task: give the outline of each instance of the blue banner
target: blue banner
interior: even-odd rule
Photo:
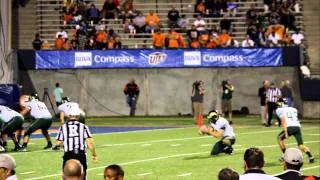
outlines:
[[[190,49],[168,50],[142,50],[138,49],[124,50],[111,50],[101,51],[97,50],[89,51],[36,51],[36,69],[67,69],[90,68],[172,68],[195,67],[254,67],[277,66],[282,66],[282,48],[233,48],[231,49]]]

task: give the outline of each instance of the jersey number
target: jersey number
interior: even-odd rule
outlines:
[[[76,125],[69,125],[69,137],[75,137],[79,136],[78,130],[78,126]]]
[[[288,118],[294,121],[298,121],[297,115],[298,117],[297,112],[287,112],[286,114]]]

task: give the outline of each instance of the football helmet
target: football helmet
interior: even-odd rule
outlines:
[[[213,110],[209,112],[207,118],[208,119],[210,123],[215,123],[219,118],[219,113],[215,110]]]
[[[288,105],[287,99],[285,98],[279,98],[277,102],[277,106],[280,107],[287,107]]]
[[[69,97],[63,97],[62,99],[62,103],[70,102],[71,101]]]

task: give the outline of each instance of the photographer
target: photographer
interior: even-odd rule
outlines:
[[[234,90],[234,86],[227,80],[223,80],[225,81],[222,81],[222,98],[221,105],[222,111],[224,115],[224,118],[228,113],[228,119],[230,124],[232,124],[232,103],[231,98],[232,100],[232,94]]]
[[[200,80],[194,82],[192,88],[192,94],[191,99],[193,107],[194,115],[194,123],[197,124],[199,118],[203,119],[202,118],[203,112],[203,98],[205,91],[204,85],[204,81]]]

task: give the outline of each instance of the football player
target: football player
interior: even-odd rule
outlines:
[[[52,123],[52,116],[49,111],[47,107],[43,102],[39,101],[39,98],[36,96],[30,96],[28,101],[24,103],[22,112],[20,113],[24,116],[27,116],[30,112],[31,124],[25,129],[22,148],[18,151],[27,151],[27,145],[30,139],[30,135],[34,132],[39,129],[41,129],[42,133],[45,138],[47,142],[47,146],[43,149],[48,149],[52,147],[52,144],[50,136],[48,132],[48,130],[50,127]]]
[[[284,140],[291,136],[294,136],[296,140],[299,149],[306,153],[308,156],[310,164],[314,162],[314,158],[311,153],[309,148],[303,144],[303,140],[301,130],[301,125],[298,118],[298,112],[296,108],[292,107],[288,107],[287,102],[285,98],[279,98],[278,103],[278,108],[276,109],[276,113],[279,118],[280,118],[281,124],[283,129],[278,136],[278,143],[282,152],[284,153],[286,151],[286,147],[284,143]],[[279,160],[283,161],[283,155]]]
[[[15,132],[22,129],[22,125],[24,121],[24,120],[23,116],[19,113],[13,110],[8,107],[0,105],[0,118],[1,130],[1,134],[3,142],[3,146],[6,152],[7,150],[7,143],[8,135],[10,136],[13,141],[15,145],[14,151],[15,151],[19,150],[20,146],[16,137]]]
[[[210,111],[207,117],[211,126],[211,127],[204,128],[200,128],[201,133],[205,134],[210,135],[217,138],[221,138],[213,147],[211,151],[211,155],[216,155],[220,153],[225,153],[229,155],[231,155],[233,151],[232,145],[235,143],[235,134],[233,128],[225,118],[221,117],[221,115],[215,110],[211,110],[213,111]]]
[[[84,124],[85,124],[85,113],[80,109],[79,104],[75,102],[71,102],[70,98],[68,97],[63,97],[62,100],[62,104],[58,106],[58,111],[60,114],[60,121],[63,125],[67,119],[69,115],[72,108],[79,108],[81,113],[80,112],[80,116],[78,120],[78,121]]]

